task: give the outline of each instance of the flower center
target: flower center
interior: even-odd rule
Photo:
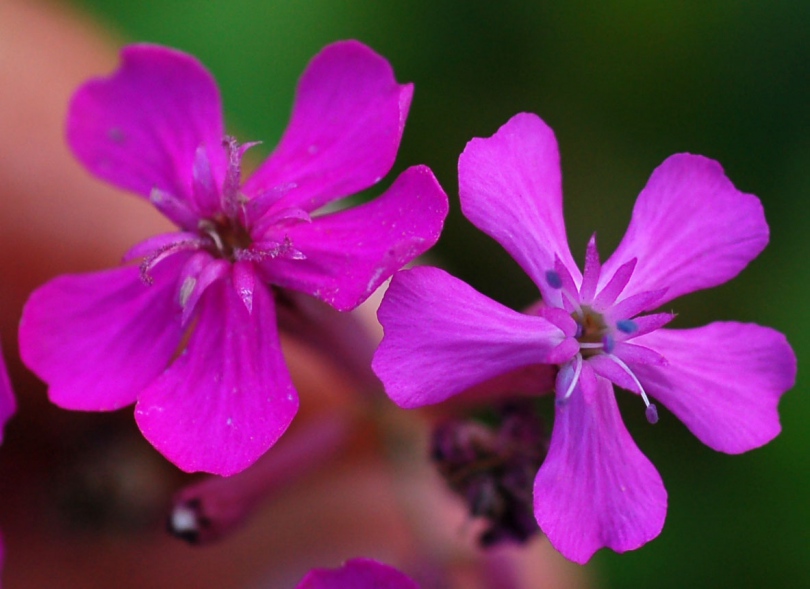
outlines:
[[[645,416],[652,425],[658,421],[657,407],[650,401],[641,383],[627,364],[613,352],[615,347],[614,329],[609,326],[602,315],[589,306],[580,304],[579,291],[566,289],[563,279],[557,270],[548,270],[546,274],[546,280],[553,289],[560,291],[564,302],[568,302],[573,311],[571,315],[577,326],[575,338],[579,343],[579,351],[573,359],[561,367],[562,374],[566,375],[568,383],[566,388],[558,398],[558,403],[566,403],[574,391],[579,381],[584,361],[603,354],[630,379],[628,382],[625,377],[616,382],[622,386],[629,382],[634,390],[639,393],[646,406]],[[628,335],[638,331],[638,324],[630,319],[616,321],[615,330]],[[602,374],[610,380],[616,379],[608,374]],[[569,275],[568,282],[572,282]]]
[[[204,219],[199,222],[199,230],[202,235],[210,239],[212,246],[208,248],[211,254],[232,262],[237,260],[236,253],[248,249],[252,242],[251,238],[248,232],[238,221],[228,218],[223,215],[219,215],[213,219]]]
[[[580,342],[580,350],[584,360],[611,348],[612,337],[609,329],[602,315],[591,308],[587,306],[583,305],[576,311],[572,315],[578,326],[576,339]]]

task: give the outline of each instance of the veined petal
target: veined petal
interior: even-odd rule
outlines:
[[[571,560],[583,564],[600,548],[607,547],[619,552],[636,549],[657,536],[662,529],[666,513],[667,495],[659,474],[634,443],[621,419],[611,384],[593,373],[585,361],[579,383],[567,402],[556,404],[554,428],[548,454],[536,477],[534,488],[534,507],[539,526],[556,549]],[[588,395],[589,388],[595,389]]]
[[[141,279],[139,269],[131,266],[93,273],[58,277],[34,291],[24,307],[19,333],[20,354],[25,364],[49,386],[48,394],[52,402],[67,409],[98,411],[114,410],[134,402],[139,392],[167,366],[181,341],[180,309],[175,298],[177,273],[188,255],[178,254],[153,269],[153,284],[147,285]]]
[[[667,366],[633,365],[633,369],[649,394],[658,400],[677,416],[702,442],[716,450],[728,453],[741,453],[765,444],[775,437],[781,429],[777,407],[781,395],[795,384],[796,358],[784,335],[772,329],[758,325],[729,322],[716,322],[703,327],[683,330],[663,329],[638,337],[633,341],[656,350],[670,362]]]
[[[545,277],[547,271],[554,269],[555,257],[559,257],[578,285],[581,281],[581,274],[572,257],[568,246],[563,217],[561,176],[557,144],[552,130],[535,114],[521,113],[512,118],[491,137],[471,139],[459,159],[459,187],[462,212],[474,225],[500,243],[521,266],[541,290],[544,302],[560,307],[561,294],[548,285]]]
[[[252,314],[248,311],[228,280],[219,280],[208,288],[198,307],[198,319],[187,347],[179,358],[139,395],[135,413],[137,423],[146,438],[171,461],[184,471],[203,471],[226,476],[234,474],[248,467],[282,436],[297,411],[298,401],[280,348],[273,303],[266,288],[254,288]]]
[[[283,185],[293,184],[294,188],[280,196],[285,206],[296,206],[310,212],[333,200],[358,192],[378,182],[391,169],[399,146],[413,90],[412,84],[398,85],[389,62],[360,42],[344,41],[327,46],[312,60],[299,81],[291,121],[278,146],[269,158],[245,184],[244,193],[255,196]]]
[[[396,273],[377,312],[384,329],[384,336],[372,362],[372,368],[384,384],[387,394],[400,406],[410,408],[440,402],[475,385],[524,366],[548,363],[558,345],[567,340],[561,330],[543,318],[519,313],[501,305],[478,292],[468,285],[437,268],[420,267]]]
[[[127,46],[121,53],[121,67],[110,77],[92,80],[81,87],[74,96],[68,113],[67,138],[74,153],[92,173],[120,187],[148,197],[154,188],[191,202],[192,179],[197,148],[204,149],[215,173],[221,176],[225,166],[221,143],[224,135],[219,92],[212,76],[195,58],[173,49],[142,44]]]
[[[405,575],[392,567],[369,559],[353,559],[346,562],[340,569],[314,569],[307,574],[296,589],[419,589],[417,584]]]
[[[734,277],[763,250],[768,241],[769,231],[759,199],[736,189],[725,175],[721,166],[713,160],[690,154],[678,154],[668,158],[654,172],[636,202],[628,230],[616,251],[604,265],[602,277],[610,277],[617,268],[632,258],[638,258],[638,263],[625,291],[629,295],[641,292],[668,289],[660,304],[687,293],[721,284]]]
[[[385,194],[363,205],[315,218],[311,223],[301,223],[281,229],[294,247],[303,252],[305,259],[290,259],[283,256],[260,263],[264,277],[273,284],[310,294],[341,310],[350,310],[362,302],[397,270],[434,245],[438,239],[448,210],[448,199],[428,167],[415,166],[404,171]]]

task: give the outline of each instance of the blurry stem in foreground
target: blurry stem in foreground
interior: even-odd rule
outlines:
[[[244,523],[256,507],[274,493],[320,467],[344,448],[354,428],[350,417],[342,414],[330,414],[316,418],[289,433],[251,467],[231,477],[220,477],[212,476],[182,489],[175,495],[168,525],[170,533],[193,544],[203,544],[225,537]]]

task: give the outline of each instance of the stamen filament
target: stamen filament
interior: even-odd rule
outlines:
[[[565,403],[571,395],[575,388],[578,383],[579,377],[581,373],[583,360],[582,355],[578,353],[575,359],[575,363],[574,374],[570,383],[566,391],[562,397],[559,402],[561,403]]]
[[[629,367],[619,358],[613,354],[607,354],[611,359],[630,376],[636,385],[644,402],[646,407],[645,414],[649,422],[652,424],[656,423],[658,419],[657,409],[655,405],[649,401],[648,397],[643,387],[638,379]]]
[[[580,349],[602,349],[604,346],[604,344],[600,342],[598,343],[590,343],[584,342],[586,343],[580,343],[579,345]]]

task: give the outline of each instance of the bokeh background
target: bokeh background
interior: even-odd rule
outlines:
[[[532,284],[498,245],[479,233],[462,217],[458,206],[456,162],[468,139],[492,134],[517,111],[537,112],[556,132],[562,156],[567,228],[575,257],[581,262],[588,237],[597,230],[603,258],[611,252],[625,230],[635,198],[654,168],[672,153],[688,151],[718,159],[736,186],[761,197],[771,229],[771,243],[764,253],[732,283],[675,301],[676,327],[696,326],[715,320],[752,321],[786,332],[800,360],[799,383],[780,403],[783,433],[767,447],[733,458],[704,448],[672,415],[664,411],[657,427],[646,425],[640,401],[620,395],[623,415],[637,443],[659,469],[669,491],[670,510],[662,536],[636,552],[620,555],[602,550],[587,567],[596,587],[717,587],[810,586],[810,401],[802,362],[810,349],[810,268],[804,256],[810,254],[810,34],[810,3],[800,0],[774,2],[730,0],[645,2],[637,0],[500,0],[388,0],[384,3],[353,0],[75,0],[72,5],[91,14],[118,42],[149,41],[173,46],[197,55],[216,76],[223,94],[229,128],[243,141],[263,140],[258,150],[268,153],[286,126],[296,80],[310,58],[329,42],[353,37],[367,43],[390,60],[400,81],[414,81],[416,91],[395,172],[417,163],[429,164],[450,196],[452,209],[436,254],[448,269],[498,301],[519,309],[538,297]]]

